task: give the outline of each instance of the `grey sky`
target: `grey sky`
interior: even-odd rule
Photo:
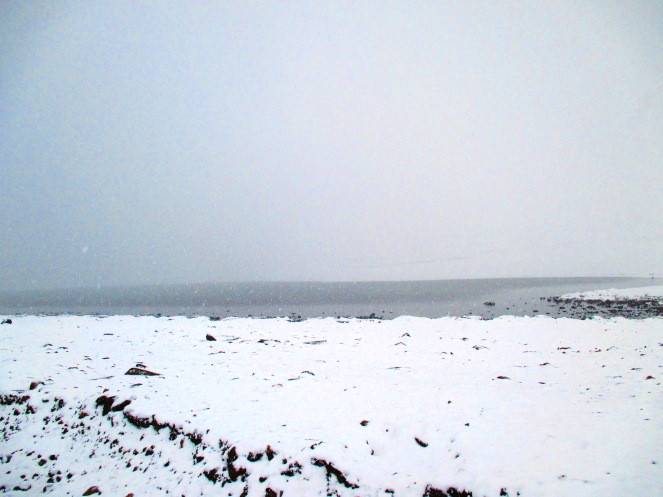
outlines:
[[[343,280],[428,279],[524,276],[662,275],[663,271],[663,3],[654,0],[625,2],[244,2],[1,2],[0,7],[0,289],[148,283],[247,280]]]

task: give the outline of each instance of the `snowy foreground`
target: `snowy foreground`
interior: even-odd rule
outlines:
[[[0,436],[0,491],[76,495],[100,493],[111,496],[199,495],[296,496],[327,495],[445,495],[449,487],[479,496],[663,495],[663,320],[592,319],[586,320],[502,317],[491,321],[462,318],[434,319],[403,317],[388,321],[330,318],[291,322],[286,319],[229,319],[145,317],[8,316],[13,322],[0,325]],[[135,367],[160,374],[156,376],[125,375]]]

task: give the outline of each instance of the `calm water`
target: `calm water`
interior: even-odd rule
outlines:
[[[283,283],[219,283],[55,290],[36,292],[0,293],[0,314],[61,314],[147,315],[152,314],[172,315],[239,316],[285,316],[294,315],[304,317],[347,316],[368,316],[372,314],[385,318],[407,315],[431,317],[473,315],[489,318],[501,315],[561,315],[556,307],[548,303],[545,298],[571,292],[608,288],[625,288],[661,284],[646,278],[514,278],[508,279],[442,280],[437,281],[326,283],[315,282]],[[495,302],[494,306],[483,305],[488,301]]]

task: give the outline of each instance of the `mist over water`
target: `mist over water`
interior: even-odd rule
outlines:
[[[623,288],[653,285],[655,280],[640,278],[511,278],[495,279],[380,282],[260,282],[192,284],[50,290],[0,294],[0,313],[57,313],[120,315],[199,315],[223,317],[236,316],[272,317],[279,316],[323,317],[330,316],[371,316],[390,318],[405,315],[432,317],[474,315],[488,318],[503,315],[531,315],[542,314],[559,315],[542,298],[575,292],[606,288]],[[484,302],[495,302],[494,306],[486,306]]]
[[[160,290],[133,290],[133,286],[216,281],[399,281],[483,278],[663,275],[663,234],[661,162],[663,155],[663,2],[652,0],[625,2],[459,2],[223,1],[205,2],[72,0],[65,2],[0,2],[0,291],[126,286],[132,289],[109,293],[114,298]],[[269,286],[274,305],[280,292]],[[199,302],[186,303],[197,313]]]

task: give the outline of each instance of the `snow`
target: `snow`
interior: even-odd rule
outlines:
[[[588,300],[616,300],[631,299],[654,298],[659,298],[663,299],[663,286],[644,287],[623,289],[608,289],[574,293],[563,295],[559,298],[565,300],[577,299]]]
[[[14,323],[0,325],[0,393],[31,397],[20,404],[0,405],[0,489],[29,488],[31,492],[80,495],[94,485],[107,495],[268,495],[268,487],[278,495],[423,495],[427,487],[464,489],[478,496],[517,495],[661,495],[663,487],[663,319],[628,320],[623,318],[582,320],[504,316],[490,321],[475,318],[317,319],[306,320],[231,318],[219,321],[182,317],[6,316]],[[116,397],[112,405],[131,400],[126,408],[104,414],[97,401],[103,395]],[[131,425],[126,415],[171,425],[159,430]],[[137,365],[159,376],[128,376],[124,372]],[[45,382],[29,390],[30,382]]]

